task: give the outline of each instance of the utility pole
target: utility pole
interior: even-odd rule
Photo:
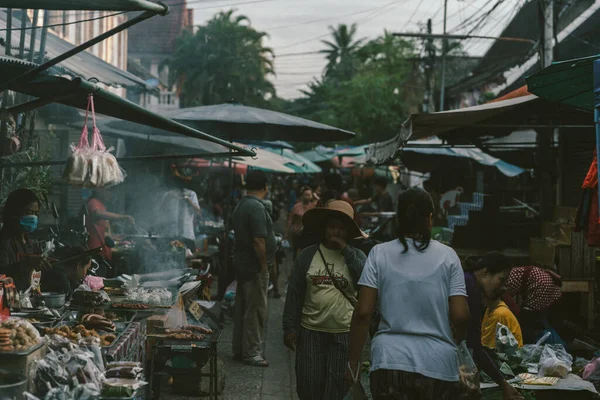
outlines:
[[[441,79],[440,102],[440,111],[444,111],[445,86],[445,73],[446,61],[447,43],[447,39],[445,38],[443,39],[442,54],[442,64]],[[447,35],[447,1],[449,0],[444,0],[444,10],[443,31],[443,35]]]
[[[543,16],[543,25],[541,29],[542,38],[541,42],[541,54],[542,68],[546,68],[552,64],[553,60],[554,32],[554,17],[553,12],[554,4],[553,0],[538,0],[542,8]]]
[[[434,79],[435,75],[434,73],[435,55],[436,57],[433,37],[428,36],[426,42],[426,49],[427,57],[425,63],[425,75],[426,83],[425,81],[426,88],[423,101],[422,110],[425,113],[430,113],[435,111],[434,93],[435,93]],[[428,35],[432,35],[432,20],[428,18],[427,27],[427,31]]]
[[[553,185],[552,172],[555,166],[555,159],[551,149],[551,143],[555,133],[555,129],[537,129],[538,149],[539,153],[540,163],[538,168],[540,188],[540,209],[541,215],[544,220],[548,220],[551,216],[553,203],[557,198],[559,194],[553,197]],[[540,27],[540,62],[542,69],[552,65],[553,57],[554,35],[553,0],[537,0],[539,5]]]

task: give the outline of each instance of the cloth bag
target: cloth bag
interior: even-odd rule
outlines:
[[[112,154],[113,148],[107,149],[96,123],[93,95],[91,93],[88,97],[88,103],[82,131],[78,145],[71,144],[72,152],[62,177],[70,184],[79,186],[99,188],[113,186],[123,182],[125,178],[125,173],[120,167],[114,155]],[[93,122],[92,143],[91,146],[88,138],[89,134],[87,124],[90,110]]]

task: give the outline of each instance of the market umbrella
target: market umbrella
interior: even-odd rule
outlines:
[[[267,147],[265,150],[285,157],[296,162],[292,168],[297,172],[309,174],[312,173],[318,173],[323,172],[321,168],[309,160],[302,156],[292,150],[285,148],[274,148]]]
[[[600,55],[553,63],[552,65],[527,78],[526,79],[529,92],[534,94],[541,98],[554,102],[565,104],[584,111],[592,112],[594,109],[594,65],[600,59]]]
[[[351,139],[356,135],[351,132],[309,120],[274,111],[247,106],[234,102],[223,104],[180,109],[168,112],[164,115],[193,127],[200,129],[227,140],[236,141],[248,140],[259,141],[277,141],[281,140],[296,142],[316,141],[320,142],[329,141],[338,141]]]

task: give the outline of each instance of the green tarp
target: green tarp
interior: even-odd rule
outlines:
[[[534,94],[539,97],[553,102],[565,104],[584,111],[593,112],[594,108],[593,84],[594,66],[594,61],[600,59],[600,55],[572,60],[557,62],[526,79],[529,92]]]

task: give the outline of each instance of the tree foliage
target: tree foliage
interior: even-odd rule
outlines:
[[[182,102],[185,107],[223,103],[232,99],[248,105],[265,106],[269,98],[275,95],[275,87],[268,77],[274,74],[272,49],[264,46],[263,42],[267,34],[254,29],[246,16],[236,15],[234,10],[218,13],[204,25],[200,26],[195,33],[186,30],[177,40],[174,54],[168,63],[177,77],[182,95]]]

